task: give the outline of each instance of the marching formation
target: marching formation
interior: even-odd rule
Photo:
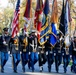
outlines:
[[[0,44],[1,60],[1,72],[4,73],[5,69],[6,62],[7,62],[10,55],[11,55],[12,59],[12,68],[15,73],[17,73],[18,64],[21,62],[23,72],[27,71],[26,70],[26,65],[28,65],[28,68],[32,70],[33,73],[35,70],[35,65],[38,61],[39,69],[40,73],[41,72],[43,71],[43,67],[47,61],[48,68],[48,72],[51,72],[53,62],[54,64],[55,62],[55,67],[57,74],[59,71],[59,67],[62,63],[63,65],[64,73],[68,72],[67,71],[67,67],[69,64],[71,60],[72,62],[71,68],[71,72],[72,72],[76,73],[76,34],[72,34],[71,36],[71,25],[68,24],[71,24],[70,9],[70,5],[69,7],[70,0],[63,0],[62,12],[60,18],[58,15],[57,0],[53,0],[52,8],[50,11],[49,6],[49,0],[35,0],[37,1],[36,5],[36,11],[34,8],[34,14],[31,10],[33,9],[32,6],[32,0],[27,0],[26,2],[26,6],[24,14],[25,21],[24,28],[22,28],[22,32],[23,33],[19,34],[20,28],[19,24],[20,0],[17,0],[17,3],[12,23],[11,28],[8,27],[6,27],[2,30],[4,31],[0,37]],[[10,31],[8,32],[8,28],[9,28]],[[22,9],[21,12],[23,12]],[[75,31],[76,33],[76,28]],[[20,21],[22,21],[21,19]],[[10,32],[10,35],[9,33]]]
[[[70,40],[70,46],[67,47],[64,40],[64,36],[63,38],[61,33],[58,33],[57,36],[57,42],[55,46],[54,47],[49,43],[50,39],[48,38],[47,42],[43,45],[40,45],[38,41],[37,34],[36,36],[36,31],[34,30],[33,29],[29,35],[26,32],[24,35],[24,29],[22,29],[22,33],[21,35],[17,34],[14,38],[10,38],[12,37],[8,34],[8,28],[4,28],[4,30],[3,28],[4,32],[1,36],[0,39],[0,43],[1,59],[1,72],[4,73],[4,68],[6,64],[6,63],[8,60],[10,54],[12,54],[12,63],[13,67],[12,68],[15,73],[17,73],[17,67],[20,61],[21,61],[23,73],[24,72],[26,71],[26,64],[28,64],[28,68],[30,69],[30,67],[33,73],[35,70],[35,69],[34,65],[38,62],[40,68],[40,72],[44,71],[43,70],[43,65],[45,65],[46,61],[48,66],[47,69],[48,67],[48,72],[51,72],[51,68],[53,63],[55,62],[55,66],[57,74],[59,72],[59,68],[60,64],[62,64],[63,61],[64,74],[65,73],[67,72],[67,67],[69,64],[71,59],[72,61],[71,72],[75,72],[76,74],[76,36],[74,37],[72,37],[74,38]],[[49,36],[52,34],[47,35]]]

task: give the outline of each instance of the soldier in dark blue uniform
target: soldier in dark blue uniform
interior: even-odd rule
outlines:
[[[1,69],[1,43],[0,45],[0,71]],[[0,27],[0,29],[0,41],[1,39],[2,32]]]
[[[71,71],[72,71],[76,73],[76,37],[75,35],[74,40],[72,43],[72,58],[73,62],[71,67]]]
[[[47,57],[48,67],[48,71],[51,72],[51,68],[54,61],[54,50],[52,49],[54,49],[52,45],[51,46],[49,39],[50,41],[50,37],[45,44],[45,49]]]
[[[18,34],[13,38],[11,38],[10,43],[10,47],[12,55],[13,67],[14,72],[17,73],[17,67],[20,61],[20,45],[19,38]]]
[[[67,48],[64,40],[63,40],[62,53],[63,61],[64,73],[66,73],[67,69],[68,64],[69,66],[70,58],[70,53],[69,46]]]
[[[32,69],[32,72],[34,72],[34,66],[37,61],[38,61],[38,57],[37,46],[37,36],[35,34],[36,31],[34,30],[32,30],[32,32],[29,37],[29,41],[28,39],[29,43],[29,47],[30,55],[30,65]]]
[[[19,38],[20,40],[20,47],[21,53],[22,65],[23,72],[25,72],[25,66],[27,63],[29,59],[29,51],[28,42],[28,38],[27,33],[24,33],[24,29],[22,29],[22,36],[21,34]]]
[[[8,33],[8,28],[4,28],[3,31],[4,29],[4,33],[1,37],[0,43],[1,47],[1,70],[2,74],[4,71],[4,67],[7,61],[9,56],[8,51],[9,53],[9,45],[10,37]]]
[[[46,53],[45,50],[45,45],[40,45],[40,43],[38,43],[38,47],[39,57],[39,62],[40,72],[44,71],[43,70],[43,65],[46,63],[47,59]]]
[[[61,36],[61,33],[58,33],[57,36],[57,42],[55,46],[55,53],[56,51],[55,57],[55,61],[56,71],[58,74],[60,63],[61,65],[62,59],[62,41],[60,40]]]

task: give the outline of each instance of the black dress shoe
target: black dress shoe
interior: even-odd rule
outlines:
[[[23,69],[23,72],[25,72],[25,69]]]
[[[52,69],[48,68],[48,72],[51,72],[51,70]]]
[[[16,69],[15,71],[14,69],[14,73],[17,73]]]
[[[4,70],[1,70],[1,73],[4,73]]]
[[[34,70],[31,71],[34,72]]]
[[[67,69],[65,69],[64,72],[65,74],[67,71]]]
[[[59,73],[57,70],[56,73]]]
[[[43,70],[43,67],[40,67],[40,72],[44,71]]]
[[[66,71],[63,72],[66,73]]]
[[[42,70],[39,71],[42,72]]]

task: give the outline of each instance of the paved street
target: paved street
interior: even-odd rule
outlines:
[[[7,75],[5,74],[9,75],[76,75],[76,74],[72,73],[71,74],[70,67],[71,66],[68,66],[67,71],[67,73],[65,74],[63,69],[63,65],[60,65],[59,72],[60,73],[56,73],[55,71],[55,67],[53,63],[52,68],[52,72],[50,73],[48,73],[47,62],[44,66],[44,70],[41,74],[39,71],[39,69],[38,62],[35,66],[35,72],[34,73],[30,72],[32,71],[28,69],[27,64],[26,67],[26,72],[24,73],[23,74],[22,69],[21,62],[18,66],[18,73],[13,73],[12,66],[11,61],[12,63],[12,61],[10,57],[5,67],[5,73],[1,73],[0,71],[0,75]]]

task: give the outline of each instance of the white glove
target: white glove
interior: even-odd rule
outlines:
[[[54,53],[54,56],[56,56],[56,53]]]
[[[64,55],[64,53],[61,54]]]
[[[31,52],[29,52],[29,54],[30,56]]]
[[[6,44],[6,41],[3,41],[3,44]]]
[[[22,52],[19,53],[22,54]]]
[[[10,57],[12,57],[12,54],[10,54]]]
[[[38,53],[39,55],[39,52]]]
[[[10,51],[8,51],[8,54],[10,54]]]
[[[48,55],[48,51],[47,50],[46,55]]]
[[[72,58],[72,55],[70,55],[70,58]]]

